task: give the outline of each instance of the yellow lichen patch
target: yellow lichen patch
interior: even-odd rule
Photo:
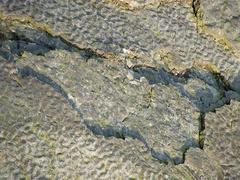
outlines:
[[[177,74],[183,74],[186,70],[187,69],[191,67],[191,65],[187,66],[189,65],[184,64],[181,62],[179,60],[173,52],[169,49],[161,49],[157,51],[156,50],[153,56],[155,61],[158,61],[155,63],[160,63],[162,62],[164,66],[166,66],[172,73]]]
[[[20,17],[15,15],[5,15],[1,13],[0,14],[0,20],[4,21],[7,25],[11,26],[12,24],[12,26],[20,24],[22,25],[26,25],[32,28],[38,29],[42,31],[47,32],[47,33],[56,35],[48,25],[39,23],[34,21],[32,18],[23,16]]]
[[[192,0],[191,2],[191,0],[149,0],[146,4],[145,2],[145,7],[157,7],[162,5],[175,4],[184,4],[191,5]]]
[[[24,87],[21,82],[19,78],[17,77],[19,76],[11,76],[14,81],[21,87]]]
[[[229,52],[234,55],[238,57],[240,57],[239,54],[235,48],[225,35],[220,33],[220,32],[213,31],[209,29],[204,25],[203,26],[202,31],[206,32],[209,35],[227,52]]]
[[[218,74],[220,73],[220,69],[215,65],[205,61],[201,60],[195,60],[193,63],[193,64],[192,68],[203,70],[205,70],[214,74]]]
[[[187,64],[182,63],[170,49],[161,49],[159,50],[154,52],[153,58],[155,62],[155,64],[159,64],[162,67],[167,68],[168,71],[174,74],[179,75],[183,74],[190,69],[195,68],[193,69],[200,70],[204,70],[208,72],[210,72],[214,74],[220,74],[220,69],[215,65],[207,61],[201,60],[203,59],[193,60],[191,63]],[[159,67],[157,66],[155,65],[155,67]]]
[[[206,67],[206,71],[207,69],[210,73],[211,72],[215,74],[219,74],[220,73],[220,69],[218,68],[213,64],[207,64]]]

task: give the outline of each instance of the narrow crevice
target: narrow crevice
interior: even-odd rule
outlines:
[[[96,52],[98,51],[91,48],[81,47],[78,46],[78,45],[71,42],[59,35],[55,35],[51,34],[50,33],[45,31],[45,32],[48,36],[53,38],[57,38],[65,44],[75,50],[75,51],[80,53],[80,55],[84,57],[87,62],[90,58],[101,58],[105,59],[108,58],[107,55],[102,52]]]
[[[196,18],[198,18],[198,13],[200,6],[200,0],[192,0],[192,5],[193,13]]]
[[[227,104],[229,104],[232,99],[237,100],[239,99],[229,95],[230,91],[235,93],[240,99],[240,94],[231,88],[230,84],[224,77],[224,76],[219,73],[211,72],[206,72],[202,73],[193,68],[188,69],[182,74],[177,75],[170,72],[162,68],[158,69],[152,67],[146,66],[142,66],[138,65],[131,68],[134,73],[134,78],[138,80],[142,77],[145,77],[148,81],[150,85],[156,84],[171,85],[177,88],[181,95],[185,97],[191,101],[199,110],[199,112],[205,112],[205,113],[214,111],[217,108],[219,108]],[[196,93],[194,96],[186,91],[185,87],[190,79],[195,80],[193,79],[199,80],[206,83],[206,86],[212,87],[218,91],[220,97],[212,100],[214,101],[209,102],[209,99],[204,96],[209,95],[213,96],[212,92],[203,88],[196,89]]]
[[[186,154],[189,149],[190,148],[186,149],[185,149],[183,153],[183,160],[185,163],[186,155]]]
[[[200,0],[192,0],[192,6],[193,14],[196,19],[196,30],[198,34],[199,30],[199,25],[201,21],[202,17],[200,16],[203,15],[199,12],[200,10]]]
[[[192,69],[188,69],[185,73],[178,75],[176,75],[163,69],[158,69],[150,67],[138,66],[131,68],[135,74],[134,78],[140,80],[140,77],[145,77],[149,82],[149,84],[157,84],[159,83],[164,85],[168,85],[170,84],[176,87],[182,95],[183,97],[187,97],[191,102],[195,103],[196,107],[199,109],[200,115],[198,121],[199,119],[199,131],[198,148],[203,149],[204,149],[204,145],[205,135],[204,133],[205,129],[205,117],[206,113],[211,112],[215,113],[217,108],[224,107],[222,106],[229,105],[232,99],[239,101],[240,101],[240,94],[232,89],[229,82],[226,80],[224,76],[219,73],[209,72],[212,77],[214,81],[212,82],[207,80],[202,77],[196,73],[193,72]],[[222,97],[221,98],[222,103],[218,104],[213,104],[215,105],[211,108],[207,107],[205,109],[197,105],[194,99],[196,99],[195,98],[188,95],[183,89],[183,85],[187,83],[189,79],[195,79],[199,79],[206,83],[207,85],[212,86],[213,86],[218,90]],[[185,155],[188,150],[190,147],[194,147],[194,145],[189,145],[191,146],[188,146],[182,150],[183,154],[183,162],[181,163],[184,163],[185,159]],[[227,95],[227,94],[230,90],[231,91],[237,94],[238,98],[235,98]],[[196,98],[202,101],[204,101],[205,100],[201,98]],[[205,104],[204,102],[202,103]]]
[[[80,48],[79,46],[68,41],[62,37],[53,35],[46,31],[41,31],[37,29],[26,28],[23,30],[18,29],[16,30],[9,30],[7,29],[5,33],[1,33],[0,36],[1,41],[0,44],[0,55],[4,57],[6,59],[15,62],[14,55],[21,57],[21,55],[25,52],[29,52],[36,55],[43,56],[50,51],[57,50],[65,50],[71,52],[76,52],[80,54],[83,58],[86,62],[87,61],[92,58],[97,59],[97,61],[100,57],[102,59],[106,59],[106,57],[103,53],[99,53],[96,51],[90,48]],[[4,43],[8,45],[7,50],[10,49],[11,54],[12,52],[11,58],[7,58],[11,56],[8,52],[1,47]]]
[[[199,148],[202,149],[204,148],[204,143],[205,137],[204,133],[205,127],[205,115],[207,115],[203,112],[201,112],[199,118]]]

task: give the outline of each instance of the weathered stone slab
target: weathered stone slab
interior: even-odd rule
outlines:
[[[205,122],[205,144],[204,148],[207,153],[214,158],[218,160],[222,167],[225,177],[232,179],[236,179],[240,176],[239,171],[240,173],[240,139],[239,135],[240,131],[240,103],[233,100],[230,104],[221,108],[216,110],[216,113],[210,113],[206,115]]]

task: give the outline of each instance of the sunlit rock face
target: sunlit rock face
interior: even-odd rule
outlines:
[[[239,128],[238,121],[240,93],[240,64],[237,46],[232,38],[212,33],[212,27],[206,17],[216,24],[212,11],[215,7],[214,3],[205,9],[206,2],[193,1],[135,0],[57,1],[36,0],[26,1],[0,1],[0,168],[0,179],[81,179],[85,178],[96,179],[132,179],[233,179],[239,177],[239,143],[238,138]]]
[[[233,179],[237,179],[239,176],[240,168],[239,164],[240,158],[239,147],[240,149],[239,142],[239,135],[240,129],[239,131],[240,121],[239,116],[240,110],[240,106],[239,102],[233,101],[232,100],[231,104],[218,109],[217,109],[216,113],[210,113],[206,115],[205,126],[205,135],[206,133],[205,142],[205,150],[208,154],[212,154],[212,157],[219,159],[221,165],[226,178]]]
[[[229,41],[230,41],[234,48],[236,48],[239,53],[240,43],[240,32],[239,28],[240,24],[240,2],[236,0],[228,0],[210,1],[202,0],[201,3],[201,9],[203,12],[203,20],[206,25],[217,34],[221,35],[227,39]]]

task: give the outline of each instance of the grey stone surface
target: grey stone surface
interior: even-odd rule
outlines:
[[[149,8],[145,8],[133,11],[123,10],[119,7],[101,0],[83,1],[85,0],[68,1],[62,0],[58,1],[50,0],[23,1],[9,0],[2,0],[0,8],[4,13],[14,14],[32,17],[35,21],[48,24],[54,31],[63,35],[72,42],[78,44],[83,47],[90,47],[101,50],[105,52],[112,52],[117,54],[126,49],[149,57],[161,49],[168,49],[175,54],[175,55],[184,66],[191,66],[195,60],[205,61],[216,65],[230,83],[233,89],[239,91],[239,83],[237,83],[235,78],[239,76],[240,68],[240,64],[239,57],[235,57],[228,53],[209,36],[205,34],[198,34],[191,4],[180,4],[172,3]]]
[[[161,84],[151,85],[147,80],[139,79],[128,80],[127,76],[132,70],[124,68],[122,64],[112,64],[105,59],[90,59],[86,62],[83,56],[76,52],[72,52],[57,50],[53,50],[40,56],[25,52],[20,58],[16,60],[19,73],[23,76],[33,76],[52,87],[68,100],[71,106],[79,113],[86,123],[94,132],[108,136],[114,135],[125,138],[127,136],[138,139],[144,143],[146,147],[152,150],[159,160],[168,161],[168,156],[177,164],[183,162],[183,152],[190,147],[198,147],[199,123],[199,114],[190,101],[183,97],[173,86]]]
[[[233,100],[230,104],[219,109],[217,109],[216,113],[210,113],[206,115],[205,124],[205,151],[213,157],[219,160],[219,162],[221,165],[226,179],[238,179],[240,175],[239,173],[240,171],[240,139],[239,135],[240,131],[240,103]]]
[[[78,113],[71,108],[65,98],[55,91],[52,87],[39,81],[35,78],[30,77],[22,78],[16,74],[16,66],[0,58],[0,75],[1,81],[0,85],[1,89],[0,100],[0,118],[1,122],[0,129],[0,179],[77,179],[81,178],[102,179],[130,178],[143,179],[182,179],[186,178],[193,179],[200,177],[207,179],[211,177],[221,177],[221,173],[218,166],[214,166],[214,161],[204,160],[207,166],[197,170],[198,166],[194,161],[188,161],[186,165],[181,165],[177,166],[160,164],[150,153],[143,143],[128,137],[124,140],[111,137],[106,138],[101,136],[94,135],[85,125]],[[208,157],[200,151],[190,150],[191,158],[197,158],[202,153],[204,157]],[[198,162],[202,162],[200,158]],[[185,156],[188,157],[188,152]]]
[[[36,179],[42,176],[49,179],[56,178],[65,179],[81,177],[103,178],[107,178],[120,176],[125,177],[138,176],[151,176],[151,171],[160,165],[148,154],[146,149],[142,144],[130,139],[122,140],[120,139],[96,137],[84,126],[82,120],[77,113],[72,110],[67,101],[60,95],[54,91],[52,87],[48,86],[33,78],[28,78],[22,79],[18,76],[21,87],[14,79],[12,74],[10,77],[10,72],[14,71],[16,67],[8,63],[5,63],[1,58],[1,112],[1,141],[0,145],[1,159],[1,178],[5,177],[8,179],[19,179],[24,176],[25,178]],[[149,160],[149,166],[145,163]],[[139,151],[139,156],[135,154]],[[149,168],[149,173],[145,167]],[[143,154],[145,154],[146,162]],[[131,166],[133,171],[131,172]]]
[[[193,7],[189,1],[170,2],[162,1],[110,1],[44,1],[15,1],[5,0],[0,2],[0,81],[0,179],[7,179],[87,179],[124,179],[128,178],[145,179],[237,179],[239,167],[237,135],[240,131],[237,125],[238,109],[238,102],[240,98],[239,58],[225,49],[207,33],[198,31],[198,23],[194,19]],[[228,125],[228,121],[232,125],[229,131]],[[230,132],[225,136],[225,131]]]
[[[205,24],[212,30],[216,33],[222,34],[224,36],[231,42],[234,48],[239,52],[240,46],[240,29],[239,31],[240,23],[240,2],[237,0],[220,0],[216,1],[212,0],[201,0],[201,9],[203,12],[203,19]]]

